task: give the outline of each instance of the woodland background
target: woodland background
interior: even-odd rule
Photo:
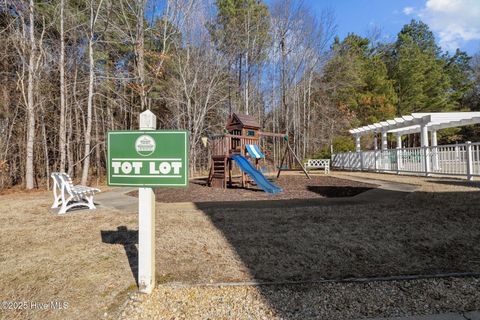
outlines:
[[[459,111],[480,111],[480,55],[469,56],[463,51],[443,52],[426,24],[413,20],[402,28],[394,42],[381,42],[381,30],[373,28],[364,35],[352,33],[343,39],[336,37],[335,13],[327,9],[315,17],[301,1],[275,0],[269,5],[259,0],[0,0],[0,15],[0,189],[19,185],[28,189],[47,186],[50,171],[66,171],[83,184],[104,178],[106,156],[105,135],[108,130],[138,129],[138,113],[148,108],[157,115],[159,128],[186,129],[190,132],[190,173],[195,174],[207,170],[208,154],[200,138],[221,132],[231,111],[257,116],[265,131],[288,133],[291,145],[300,157],[328,156],[332,144],[335,151],[353,150],[353,143],[348,133],[349,128],[416,112]],[[439,133],[441,143],[480,139],[480,128],[473,126]],[[413,146],[419,143],[415,135],[407,137],[406,144]],[[372,138],[363,141],[367,148]]]

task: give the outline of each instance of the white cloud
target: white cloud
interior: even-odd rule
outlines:
[[[404,8],[403,12],[408,15],[414,12],[423,21],[427,23],[433,31],[437,33],[439,37],[439,41],[442,48],[451,51],[455,50],[460,44],[474,40],[480,40],[480,0],[427,0],[424,8],[417,11],[410,7]]]
[[[403,13],[406,15],[409,15],[413,13],[414,13],[415,9],[412,7],[406,7],[403,9]]]

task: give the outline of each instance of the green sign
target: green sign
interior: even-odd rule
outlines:
[[[131,131],[112,131],[108,132],[108,185],[115,186],[134,186],[157,187],[186,187],[188,184],[188,163],[187,132],[180,130],[135,130]]]

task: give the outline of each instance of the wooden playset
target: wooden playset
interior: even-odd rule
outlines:
[[[250,185],[254,182],[266,192],[281,192],[281,189],[270,183],[268,181],[259,170],[262,163],[266,159],[260,148],[260,140],[265,137],[282,138],[286,143],[286,148],[280,165],[278,168],[277,178],[283,168],[283,164],[288,154],[291,154],[308,177],[309,177],[302,164],[289,145],[286,134],[280,133],[261,132],[261,127],[257,120],[251,115],[244,115],[233,113],[228,119],[226,126],[225,134],[216,135],[210,138],[211,154],[211,164],[208,184],[213,187],[225,188],[233,185],[232,176],[233,162],[237,164],[241,171],[239,184],[243,187]]]

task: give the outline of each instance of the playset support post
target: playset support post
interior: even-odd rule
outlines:
[[[277,175],[277,178],[279,178],[282,168],[284,161],[286,157],[289,152],[291,153],[298,164],[300,166],[307,177],[309,179],[311,179],[310,175],[308,173],[299,159],[291,148],[290,144],[289,143],[288,138],[286,135],[285,138],[287,146],[284,154],[281,161]]]

